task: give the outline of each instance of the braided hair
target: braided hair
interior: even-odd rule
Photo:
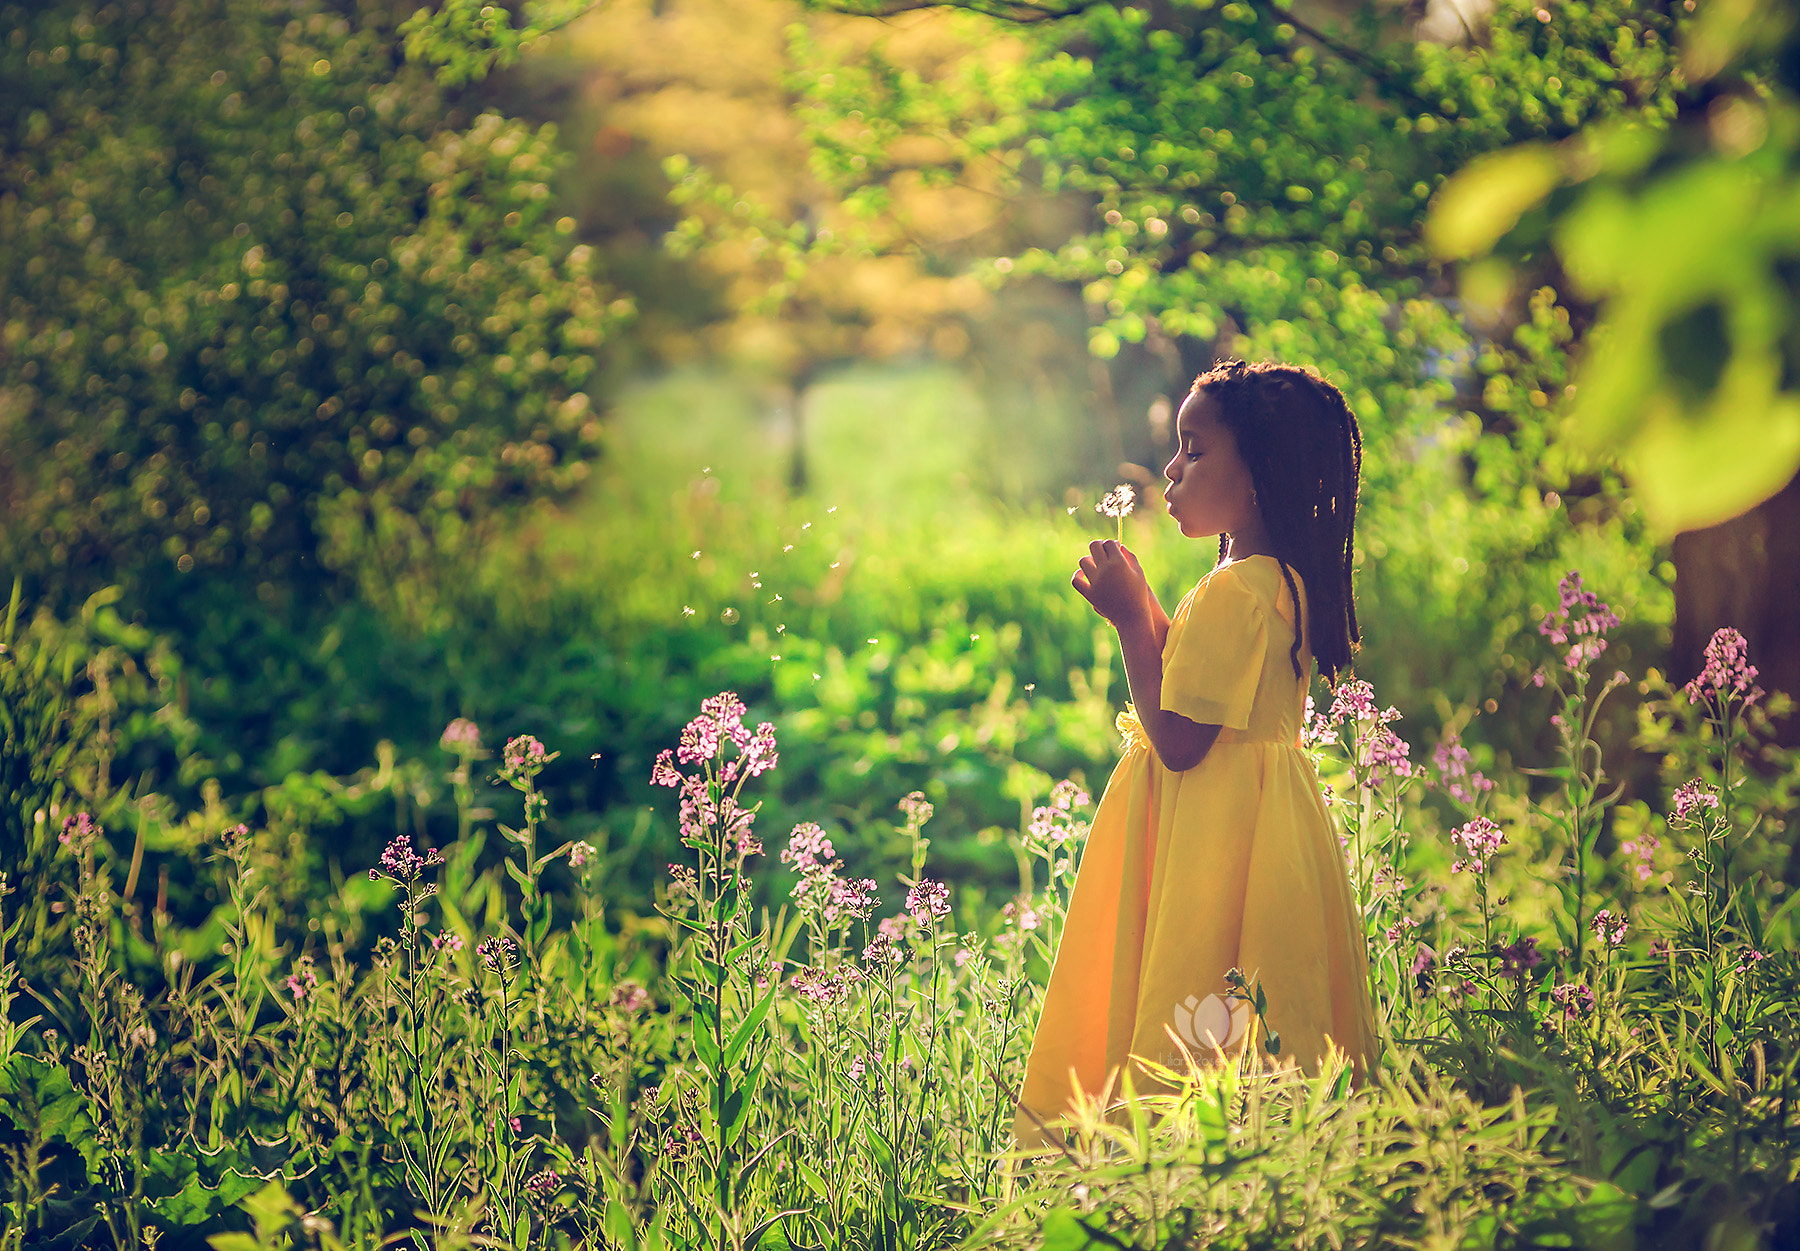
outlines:
[[[1299,620],[1289,659],[1302,680],[1298,659],[1301,637],[1307,638],[1327,684],[1335,690],[1339,673],[1348,667],[1360,639],[1352,589],[1353,535],[1361,465],[1361,430],[1341,391],[1311,368],[1272,362],[1247,363],[1234,357],[1196,377],[1190,392],[1211,395],[1219,421],[1231,431],[1256,493],[1278,562],[1300,615],[1300,598],[1292,572],[1299,570],[1311,599],[1311,622]],[[1219,536],[1219,559],[1224,559],[1227,538]]]

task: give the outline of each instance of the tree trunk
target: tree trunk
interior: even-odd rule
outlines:
[[[1767,691],[1784,691],[1800,700],[1800,478],[1799,474],[1777,494],[1742,515],[1712,527],[1679,533],[1673,540],[1676,604],[1670,656],[1670,679],[1685,684],[1704,668],[1704,648],[1717,628],[1734,627],[1745,637],[1750,662],[1759,670],[1756,682]],[[1775,741],[1786,749],[1800,747],[1800,714],[1774,721]]]

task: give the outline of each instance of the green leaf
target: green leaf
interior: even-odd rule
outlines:
[[[1563,177],[1556,151],[1545,143],[1528,143],[1478,156],[1441,186],[1431,204],[1423,233],[1427,246],[1441,259],[1461,259],[1487,253],[1517,223],[1524,212],[1542,201]]]
[[[1047,1214],[1043,1222],[1041,1235],[1044,1251],[1077,1251],[1090,1245],[1093,1241],[1086,1227],[1074,1212],[1067,1209],[1057,1208]]]

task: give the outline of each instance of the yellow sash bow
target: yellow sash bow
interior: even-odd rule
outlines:
[[[1122,736],[1122,750],[1126,755],[1137,749],[1148,751],[1153,750],[1151,742],[1144,730],[1132,704],[1128,702],[1125,709],[1118,714],[1115,720],[1115,726]]]

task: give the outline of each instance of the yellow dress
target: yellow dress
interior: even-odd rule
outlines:
[[[1360,1086],[1374,1064],[1378,1047],[1367,976],[1367,950],[1341,847],[1311,762],[1300,745],[1307,682],[1297,678],[1288,652],[1296,634],[1294,604],[1277,560],[1260,554],[1217,567],[1186,595],[1172,616],[1163,650],[1162,706],[1195,721],[1224,727],[1200,763],[1182,773],[1165,769],[1130,713],[1120,715],[1127,749],[1108,782],[1086,841],[1028,1060],[1013,1134],[1022,1148],[1049,1143],[1025,1109],[1046,1121],[1069,1115],[1072,1078],[1090,1097],[1098,1097],[1113,1072],[1109,1104],[1122,1098],[1123,1067],[1133,1053],[1187,1071],[1166,1026],[1202,1064],[1241,1054],[1249,1039],[1250,1005],[1233,997],[1224,973],[1235,965],[1265,993],[1267,1025],[1280,1036],[1282,1061],[1314,1076],[1330,1044],[1346,1051]],[[1133,1063],[1132,1080],[1139,1094],[1173,1090]],[[1310,678],[1313,657],[1302,638],[1300,672]]]

